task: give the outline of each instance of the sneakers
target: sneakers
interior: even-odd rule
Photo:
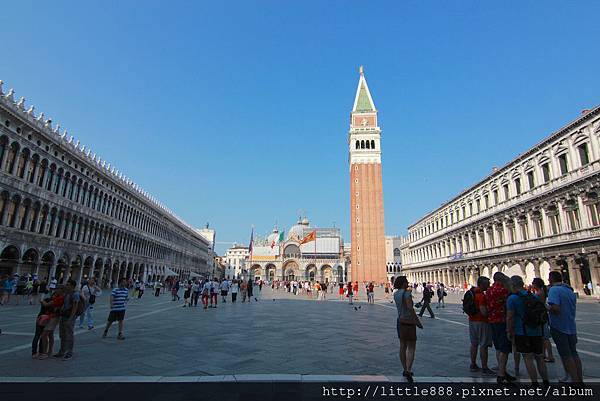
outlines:
[[[470,367],[470,371],[473,372],[477,372],[481,371],[481,368],[478,367],[477,364],[471,364]]]
[[[72,359],[72,357],[73,357],[71,353],[67,353],[63,356],[62,360],[65,361]]]
[[[124,337],[123,333],[119,333],[117,337],[118,340],[125,340],[125,335]]]
[[[49,355],[44,353],[40,353],[38,357],[38,360],[44,360],[48,358],[49,356]]]
[[[40,354],[38,353],[32,353],[32,359],[38,359]]]
[[[59,353],[54,354],[53,357],[54,358],[63,358],[65,354],[59,352]]]

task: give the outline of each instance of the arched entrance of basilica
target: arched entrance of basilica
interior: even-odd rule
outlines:
[[[299,268],[297,263],[294,261],[290,261],[284,265],[283,271],[284,273],[282,278],[286,281],[292,281],[297,279],[298,277],[298,272]]]

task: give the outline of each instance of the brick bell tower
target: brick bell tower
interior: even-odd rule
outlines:
[[[382,182],[381,157],[381,130],[378,125],[377,116],[377,111],[374,104],[361,65],[359,80],[351,116],[350,128],[348,137],[350,170],[351,236],[351,281],[385,283],[387,278],[385,250],[384,212]]]

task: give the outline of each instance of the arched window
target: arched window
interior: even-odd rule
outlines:
[[[370,142],[368,139],[366,142],[366,149],[370,149]]]
[[[358,140],[356,140],[355,147],[355,149],[359,149],[360,147],[360,141]]]
[[[361,140],[361,149],[365,149],[365,141],[363,140]]]
[[[375,149],[375,141],[373,140],[371,140],[371,149]]]

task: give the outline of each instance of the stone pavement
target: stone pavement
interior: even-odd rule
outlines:
[[[124,341],[116,340],[116,326],[106,340],[100,338],[107,312],[107,296],[103,295],[95,306],[96,330],[77,330],[74,359],[69,361],[52,360],[39,361],[30,359],[30,348],[37,306],[0,307],[0,327],[4,333],[0,336],[0,376],[8,380],[37,377],[41,380],[56,378],[82,378],[115,377],[154,380],[172,380],[183,375],[192,380],[210,375],[220,378],[287,374],[310,379],[316,375],[372,375],[384,377],[395,377],[401,374],[395,325],[396,313],[394,304],[379,298],[375,306],[359,302],[356,309],[333,294],[328,294],[329,301],[320,301],[264,288],[261,294],[256,290],[258,302],[219,304],[218,309],[182,308],[182,302],[173,302],[167,293],[156,298],[148,292],[141,300],[131,300],[128,306]],[[416,377],[445,380],[490,380],[468,370],[468,333],[465,315],[461,313],[457,295],[451,294],[447,308],[436,310],[439,319],[423,319],[425,329],[418,332],[417,356],[414,368]],[[600,378],[600,324],[599,303],[580,303],[578,311],[579,347],[587,379]],[[551,376],[555,381],[563,374],[559,363],[549,364]],[[522,367],[522,378],[526,370]]]

